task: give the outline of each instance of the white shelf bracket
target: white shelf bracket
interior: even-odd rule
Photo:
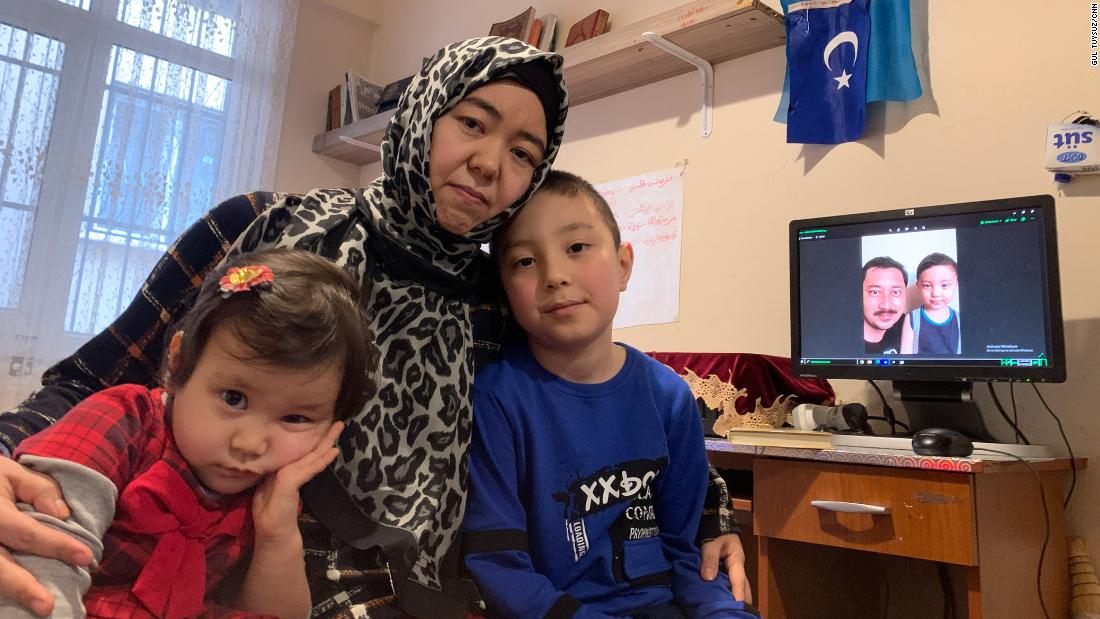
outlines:
[[[704,138],[709,136],[712,131],[713,89],[714,79],[713,66],[706,60],[669,41],[657,33],[644,31],[643,36],[654,45],[694,66],[699,70],[702,81],[702,119],[701,134]]]
[[[381,147],[367,142],[346,136],[339,136],[339,140],[356,147],[376,152],[381,152]]]

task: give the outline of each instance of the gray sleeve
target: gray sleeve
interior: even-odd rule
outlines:
[[[30,455],[19,457],[20,463],[34,470],[51,476],[58,482],[72,514],[68,520],[63,521],[38,512],[30,505],[23,503],[18,504],[20,510],[42,523],[71,536],[87,546],[92,552],[94,561],[91,567],[79,568],[60,560],[12,551],[15,560],[35,576],[56,598],[52,617],[82,619],[86,616],[81,598],[90,586],[91,575],[102,556],[103,548],[102,539],[113,519],[117,496],[116,488],[108,478],[90,468],[64,460]],[[37,616],[11,601],[0,597],[0,618],[36,618]]]

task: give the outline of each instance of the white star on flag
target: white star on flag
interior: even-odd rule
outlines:
[[[850,87],[849,80],[852,76],[845,71],[847,70],[842,70],[841,76],[832,78],[838,82],[837,90],[838,90],[844,87]]]

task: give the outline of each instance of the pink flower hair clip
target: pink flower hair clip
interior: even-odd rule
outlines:
[[[219,279],[219,289],[222,293],[223,298],[228,298],[234,293],[269,287],[274,279],[274,274],[267,265],[249,265],[238,267],[232,267],[228,269],[225,275]]]

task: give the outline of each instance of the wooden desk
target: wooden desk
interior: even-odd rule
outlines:
[[[1036,570],[1044,538],[1044,515],[1036,479],[1026,466],[1016,461],[924,457],[911,454],[882,454],[765,447],[734,446],[718,439],[708,439],[708,454],[715,467],[752,472],[751,500],[731,489],[741,508],[751,508],[751,533],[745,546],[756,548],[756,579],[752,579],[755,598],[765,618],[884,616],[884,606],[890,617],[943,617],[945,605],[955,606],[959,617],[1009,619],[1043,617],[1036,584]],[[1044,555],[1042,574],[1043,599],[1051,619],[1066,619],[1070,613],[1065,519],[1063,505],[1063,472],[1069,469],[1068,459],[1032,461],[1042,481],[1050,520],[1050,537]],[[814,500],[875,505],[886,509],[884,514],[852,513],[811,506]],[[884,557],[904,574],[904,578],[885,579]],[[943,589],[956,592],[945,604]],[[909,586],[909,600],[902,593]]]

